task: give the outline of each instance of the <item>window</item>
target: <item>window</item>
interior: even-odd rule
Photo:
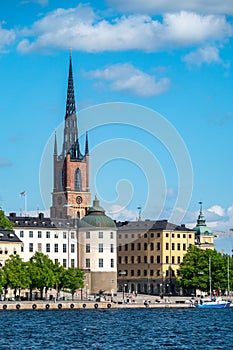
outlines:
[[[131,276],[134,276],[134,270],[131,270]]]
[[[183,238],[186,238],[186,234],[183,234]]]
[[[128,244],[125,244],[125,251],[128,251]]]
[[[29,231],[29,238],[33,238],[33,231]]]
[[[71,244],[71,253],[75,253],[75,244]]]
[[[170,234],[166,233],[166,237],[169,237],[169,235]]]
[[[140,252],[141,248],[141,243],[138,243],[137,246],[137,250],[139,250]]]
[[[42,252],[42,243],[38,243],[38,250],[37,248],[38,252]]]
[[[144,238],[147,238],[147,233],[145,233],[144,236]]]
[[[133,234],[131,234],[131,238],[134,238],[136,236]]]
[[[147,270],[144,270],[144,274],[143,272],[144,276],[147,276]]]
[[[90,243],[86,244],[86,253],[90,253],[90,244],[88,244]]]
[[[172,264],[176,263],[175,262],[175,258],[176,257],[172,256]]]
[[[56,242],[54,245],[54,252],[57,253],[58,253],[58,244]]]
[[[186,244],[184,242],[183,246],[183,250],[186,251]]]
[[[153,276],[154,272],[153,270],[150,270],[150,276]]]
[[[128,238],[128,234],[125,234],[125,238],[127,239]]]
[[[169,275],[169,271],[167,269],[166,271],[166,277],[170,276]]]
[[[150,250],[154,250],[154,243],[150,243]]]
[[[24,236],[24,231],[20,231],[20,237],[23,238]]]
[[[169,256],[166,256],[166,264],[170,263],[169,262]]]
[[[191,236],[193,235],[189,234],[189,238],[193,237]]]
[[[99,260],[99,268],[103,268],[103,259],[101,257]]]
[[[120,252],[122,249],[122,247],[120,243],[118,249]]]
[[[160,242],[157,242],[157,250],[160,250]]]
[[[154,238],[154,233],[151,233],[151,238]]]
[[[71,232],[71,239],[74,239],[75,237],[75,233],[73,232]]]
[[[50,252],[50,244],[48,242],[46,245],[46,252]]]
[[[178,256],[177,259],[177,263],[180,264],[181,260],[180,256]]]
[[[134,256],[131,256],[131,263],[134,264]]]
[[[180,238],[180,234],[177,234],[177,238]]]
[[[125,264],[128,264],[128,258],[129,257],[125,256]]]
[[[160,233],[157,233],[157,238],[160,238]]]
[[[75,172],[74,179],[74,183],[75,191],[81,191],[82,189],[82,184],[81,173],[79,168],[77,168]]]
[[[110,232],[110,238],[113,239],[114,239],[114,233],[112,232]]]
[[[99,232],[99,239],[102,239],[103,237],[103,232]]]
[[[110,247],[110,252],[113,253],[114,251],[114,244],[111,244]]]
[[[137,276],[140,276],[141,274],[141,270],[137,270]]]
[[[160,256],[157,256],[157,263],[160,263]]]
[[[138,256],[137,261],[139,263],[141,263],[141,256]]]
[[[65,259],[63,259],[63,267],[65,267],[66,269],[67,265],[67,260]]]
[[[172,243],[172,250],[175,250],[175,243]]]
[[[29,243],[29,252],[33,252],[33,243]]]
[[[118,237],[120,240],[122,237],[122,235],[120,233]]]
[[[147,243],[144,243],[144,250],[147,250]]]
[[[66,239],[67,237],[67,233],[65,232],[63,232],[63,239]]]
[[[90,268],[90,259],[88,257],[86,260],[86,268]]]
[[[22,243],[21,248],[21,252],[24,252],[24,245]],[[1,255],[2,253],[2,251],[0,251]]]
[[[46,238],[50,238],[50,232],[48,230],[46,233]]]
[[[111,259],[111,268],[114,268],[114,259]]]
[[[67,245],[65,244],[63,244],[63,253],[66,253],[67,251]]]
[[[166,250],[169,250],[169,243],[166,243]]]
[[[157,270],[157,276],[160,276],[160,270]]]
[[[177,246],[177,250],[180,250],[180,243],[178,243]]]
[[[58,259],[54,259],[54,263],[57,264],[58,264]]]
[[[154,263],[154,256],[150,256],[150,263]]]
[[[71,267],[75,267],[75,259],[71,259]]]
[[[102,253],[103,251],[103,243],[100,243],[99,246],[99,252]]]
[[[134,247],[135,247],[134,243],[131,243],[131,250],[134,251]]]
[[[144,256],[144,263],[147,263],[147,256]]]
[[[86,239],[90,239],[90,232],[86,232]]]
[[[118,258],[118,263],[121,264],[122,262],[122,257],[120,255]]]

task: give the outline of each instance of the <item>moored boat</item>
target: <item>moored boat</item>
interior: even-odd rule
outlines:
[[[202,299],[199,301],[201,302],[196,305],[197,308],[229,308],[231,304],[231,301],[222,299],[223,298],[219,297],[215,299],[209,299],[211,298],[206,299]]]

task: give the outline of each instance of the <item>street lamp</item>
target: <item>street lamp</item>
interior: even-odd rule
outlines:
[[[124,294],[125,290],[124,277],[126,275],[126,271],[120,271],[119,273],[123,278],[123,302],[124,300]]]

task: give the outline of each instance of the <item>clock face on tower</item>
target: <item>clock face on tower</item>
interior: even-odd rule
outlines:
[[[82,202],[82,197],[81,196],[77,196],[76,199],[77,204],[81,204]]]

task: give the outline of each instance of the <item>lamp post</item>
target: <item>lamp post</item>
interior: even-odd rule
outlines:
[[[125,290],[124,277],[126,275],[126,271],[121,271],[118,273],[122,276],[123,280],[123,302],[124,300],[124,294]]]

